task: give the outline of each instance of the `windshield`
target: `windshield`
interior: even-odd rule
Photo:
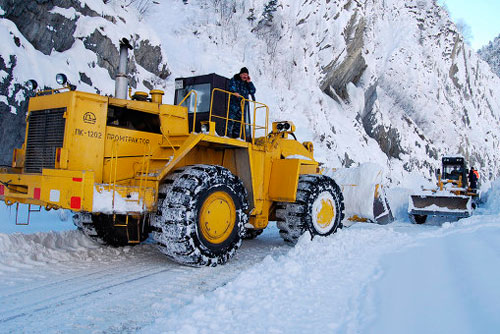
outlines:
[[[449,179],[458,180],[461,175],[463,175],[463,166],[461,165],[448,165],[444,166],[443,176],[445,179]]]
[[[187,85],[183,88],[176,91],[176,101],[180,101],[192,90],[196,91],[197,95],[196,107],[196,112],[209,112],[210,106],[210,83],[205,83],[203,84]],[[182,104],[188,108],[188,113],[194,113],[195,109],[195,95],[193,94]]]

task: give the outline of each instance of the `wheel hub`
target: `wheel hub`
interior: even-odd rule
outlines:
[[[201,207],[200,214],[200,230],[203,237],[212,244],[219,244],[228,239],[232,232],[235,225],[236,211],[234,202],[230,195],[222,191],[217,191],[208,196]]]
[[[336,213],[335,210],[335,202],[332,195],[326,191],[319,195],[313,204],[313,210],[312,214],[313,218],[313,224],[316,230],[321,234],[329,232],[334,226]]]

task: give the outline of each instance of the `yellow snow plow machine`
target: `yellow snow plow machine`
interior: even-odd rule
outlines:
[[[267,226],[269,220],[277,221],[280,235],[287,242],[294,243],[307,231],[313,236],[326,236],[336,232],[344,217],[343,193],[333,179],[320,173],[311,142],[299,142],[294,135],[295,125],[287,120],[268,124],[269,108],[265,104],[242,98],[228,91],[228,79],[215,74],[175,79],[175,104],[162,104],[162,90],[130,93],[126,72],[129,42],[122,38],[118,73],[114,97],[77,91],[74,86],[68,84],[64,75],[58,75],[58,82],[66,86],[60,90],[39,91],[29,102],[25,142],[21,149],[14,149],[12,167],[2,169],[0,173],[0,199],[11,205],[21,203],[53,209],[65,208],[74,211],[73,221],[80,230],[98,242],[116,246],[141,243],[150,234],[165,255],[178,263],[195,266],[213,266],[226,263],[235,254],[243,239],[256,238]],[[241,118],[230,117],[230,107],[234,102],[241,111]],[[233,137],[228,135],[231,124]],[[234,137],[234,126],[239,134]]]
[[[473,211],[476,207],[478,195],[476,190],[469,187],[467,173],[467,167],[464,157],[442,157],[442,173],[439,169],[437,175],[438,179],[436,189],[423,189],[420,193],[410,195],[408,211],[411,223],[424,224],[429,216],[436,216],[448,218],[455,220],[462,218],[471,216]]]

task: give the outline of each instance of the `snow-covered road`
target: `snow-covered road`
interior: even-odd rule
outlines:
[[[171,263],[150,244],[133,247],[117,248],[98,246],[77,231],[43,232],[32,234],[0,234],[0,332],[13,333],[261,333],[496,333],[500,325],[498,314],[500,310],[500,217],[497,203],[490,201],[489,208],[479,211],[476,216],[451,224],[416,226],[401,220],[389,225],[357,224],[330,237],[310,239],[305,235],[294,248],[284,245],[274,225],[255,240],[245,242],[237,256],[227,265],[214,268],[190,268]]]
[[[456,226],[448,225],[441,229],[420,233],[416,245],[385,257],[379,265],[381,277],[370,289],[370,294],[365,304],[373,305],[370,319],[360,332],[383,333],[498,333],[500,328],[500,320],[498,316],[500,309],[500,225],[498,216],[482,216],[460,221]]]
[[[180,266],[170,261],[155,249],[154,245],[142,245],[134,247],[116,248],[98,246],[77,231],[38,233],[32,235],[18,234],[0,234],[0,247],[2,254],[0,261],[0,332],[13,333],[25,332],[30,333],[124,333],[135,332],[166,313],[170,314],[192,302],[195,297],[214,290],[235,278],[238,274],[270,254],[276,256],[284,254],[289,248],[271,233],[267,233],[256,240],[247,242],[229,265],[212,268],[195,268]]]

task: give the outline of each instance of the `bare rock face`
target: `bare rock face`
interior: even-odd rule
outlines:
[[[169,76],[170,71],[162,53],[162,47],[134,33],[133,25],[127,25],[125,19],[120,15],[132,15],[127,12],[114,13],[110,6],[107,13],[98,12],[77,0],[36,0],[30,1],[0,0],[0,17],[13,23],[15,28],[10,30],[12,50],[10,55],[5,53],[0,54],[0,92],[5,98],[0,100],[0,130],[7,135],[1,136],[0,155],[0,164],[10,164],[12,148],[20,147],[24,140],[27,105],[26,97],[30,94],[24,87],[26,79],[47,80],[47,78],[23,78],[24,82],[18,82],[13,74],[17,66],[21,69],[39,65],[23,63],[20,55],[25,53],[27,47],[41,52],[45,56],[37,56],[41,63],[49,63],[54,53],[74,52],[76,46],[82,52],[92,51],[95,60],[88,56],[73,60],[74,55],[68,54],[66,64],[71,71],[75,71],[74,66],[70,66],[70,62],[78,62],[73,84],[87,85],[86,90],[92,90],[98,93],[105,92],[111,93],[111,86],[116,75],[119,62],[119,51],[118,41],[110,40],[105,31],[117,30],[130,39],[134,48],[130,55],[129,66],[130,85],[135,88],[139,85],[150,89]],[[109,73],[109,81],[105,83],[92,77],[96,68],[103,68]],[[96,22],[94,29],[88,27],[89,22]],[[42,84],[43,88],[49,89],[50,84]],[[88,62],[82,63],[81,59],[89,58]],[[44,73],[43,69],[33,73]]]
[[[347,46],[344,50],[347,56],[340,62],[338,58],[334,60],[323,69],[325,75],[320,88],[328,95],[338,101],[338,97],[343,100],[348,100],[348,96],[346,88],[349,83],[359,84],[358,83],[367,67],[366,61],[363,57],[362,53],[364,46],[364,31],[366,22],[364,18],[360,17],[359,12],[355,11],[352,15],[348,25],[344,28],[344,34],[345,42]]]
[[[76,29],[76,18],[72,19],[68,19],[61,14],[49,12],[56,5],[66,9],[77,4],[79,8],[79,2],[75,1],[54,1],[40,0],[30,1],[0,0],[0,5],[5,11],[3,17],[14,22],[19,30],[28,41],[38,50],[47,55],[54,51],[63,52],[71,48],[75,40],[73,36]]]
[[[152,46],[148,40],[140,40],[138,35],[134,35],[132,41],[134,48],[132,52],[134,57],[129,59],[128,67],[130,75],[130,85],[135,88],[139,79],[137,75],[137,71],[136,64],[142,66],[143,68],[161,79],[165,79],[171,74],[166,64],[163,60],[160,46]],[[98,60],[98,66],[105,68],[108,72],[111,78],[115,78],[118,70],[117,64],[119,63],[119,51],[111,39],[104,35],[97,29],[87,37],[83,38],[83,42],[86,48],[96,53]],[[144,85],[152,87],[153,85],[146,81]]]
[[[27,101],[17,102],[15,96],[20,92],[22,93],[23,88],[20,84],[13,83],[13,68],[17,65],[17,60],[15,56],[11,56],[10,59],[5,60],[0,55],[0,71],[5,71],[8,75],[2,80],[0,80],[0,92],[6,92],[10,89],[14,90],[12,96],[4,95],[6,97],[8,104],[0,100],[0,138],[2,138],[2,145],[0,145],[0,165],[10,165],[12,157],[12,149],[15,147],[19,147],[24,140],[25,132],[24,130],[26,125],[25,116],[28,105]]]
[[[138,44],[134,52],[136,62],[140,65],[145,69],[150,72],[162,79],[166,79],[170,74],[166,63],[162,63],[163,59],[161,53],[161,48],[157,45],[151,45],[150,41],[146,40],[141,40]]]

